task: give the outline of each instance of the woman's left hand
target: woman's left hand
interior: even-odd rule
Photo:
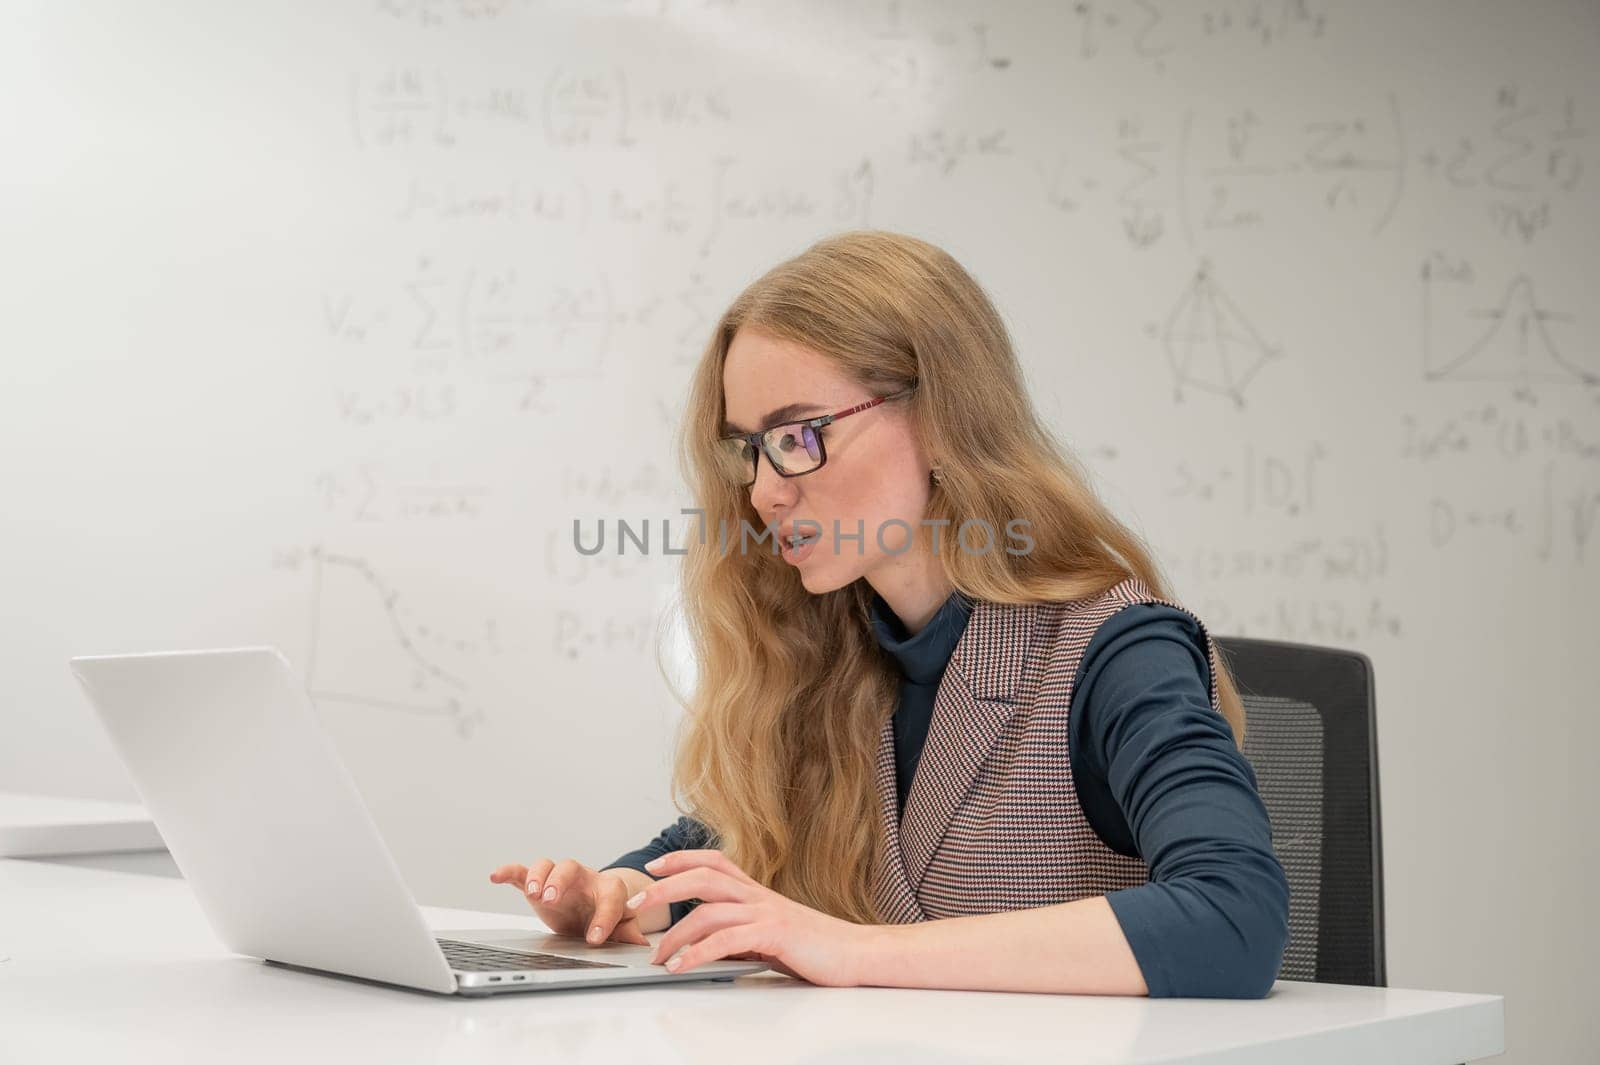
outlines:
[[[784,974],[822,986],[859,986],[869,950],[877,943],[876,933],[884,926],[858,924],[827,915],[796,902],[756,882],[717,849],[692,849],[669,852],[645,866],[661,879],[627,901],[634,913],[651,906],[697,898],[703,901],[670,928],[658,943],[650,964],[667,959],[682,946],[682,956],[667,963],[667,969],[680,974],[700,964],[725,958],[762,960]]]

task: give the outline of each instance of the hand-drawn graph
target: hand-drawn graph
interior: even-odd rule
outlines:
[[[1175,380],[1175,400],[1183,402],[1185,385],[1233,398],[1236,407],[1244,407],[1243,390],[1263,365],[1282,356],[1280,349],[1264,340],[1240,310],[1214,280],[1210,263],[1203,260],[1194,278],[1169,315],[1160,334]]]
[[[1552,325],[1573,322],[1573,315],[1544,307],[1528,274],[1519,273],[1510,278],[1494,306],[1466,309],[1460,317],[1483,321],[1466,342],[1447,345],[1442,339],[1440,287],[1468,283],[1475,278],[1470,265],[1436,256],[1423,263],[1421,274],[1422,289],[1423,377],[1430,381],[1484,381],[1511,384],[1514,397],[1529,403],[1536,402],[1532,387],[1535,383],[1600,386],[1600,372],[1583,367],[1563,353],[1559,335]]]
[[[495,620],[486,618],[482,632],[471,637],[445,633],[413,619],[411,610],[401,603],[401,596],[366,559],[325,550],[321,545],[279,551],[273,565],[278,568],[308,571],[311,580],[310,629],[304,667],[306,687],[318,703],[336,702],[444,720],[464,739],[487,721],[483,705],[475,698],[471,682],[440,664],[445,655],[499,655]]]

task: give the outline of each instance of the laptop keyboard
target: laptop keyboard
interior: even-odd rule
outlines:
[[[626,967],[618,964],[592,961],[546,953],[509,951],[474,943],[441,939],[437,940],[451,967],[458,970],[472,972],[486,972],[506,970],[552,970]]]

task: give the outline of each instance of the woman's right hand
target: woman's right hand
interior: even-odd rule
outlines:
[[[593,945],[611,940],[650,946],[640,926],[638,914],[626,907],[626,901],[633,893],[627,882],[610,871],[598,872],[572,859],[556,862],[541,857],[528,865],[512,864],[502,865],[489,875],[492,883],[509,883],[522,893],[540,920],[555,933],[583,938]]]

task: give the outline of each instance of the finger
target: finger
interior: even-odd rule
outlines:
[[[698,898],[704,902],[723,901],[742,902],[753,901],[764,888],[737,879],[718,869],[699,867],[655,881],[627,901],[628,907],[638,912],[655,905]]]
[[[547,858],[541,858],[536,860],[526,868],[524,881],[522,883],[522,888],[530,903],[538,901],[541,892],[544,888],[545,881],[555,863]]]
[[[489,875],[492,883],[513,883],[521,886],[526,880],[526,868],[519,864],[506,864],[498,867]]]
[[[776,959],[758,951],[743,951],[743,952],[727,955],[727,960],[748,960],[762,962],[774,971],[796,979],[803,979],[799,974],[789,967]]]
[[[616,925],[611,934],[610,939],[617,942],[649,946],[650,942],[642,930],[637,917],[633,916],[627,916]]]
[[[561,902],[565,894],[577,880],[580,869],[580,863],[573,859],[567,859],[556,864],[543,881],[543,891],[537,894],[537,900],[546,905],[555,905]]]
[[[757,915],[756,909],[746,903],[703,903],[673,925],[659,940],[649,960],[651,964],[658,964],[661,960],[669,958],[680,948],[694,943],[724,928],[753,921]]]
[[[614,877],[597,877],[597,886],[595,890],[595,904],[585,938],[592,944],[604,942],[619,922],[628,916],[625,900],[628,885]]]
[[[668,852],[645,864],[645,868],[651,875],[662,877],[698,867],[718,869],[736,879],[755,886],[760,886],[758,882],[748,875],[723,852],[715,849],[688,849]]]
[[[701,964],[718,960],[732,953],[761,950],[765,935],[760,924],[745,923],[718,931],[686,948],[679,956],[668,960],[666,966],[671,972],[680,973],[689,971]],[[770,949],[762,952],[776,953]]]

